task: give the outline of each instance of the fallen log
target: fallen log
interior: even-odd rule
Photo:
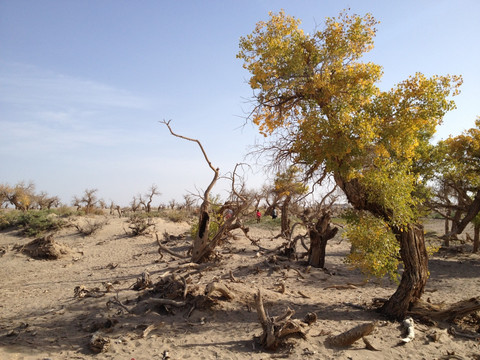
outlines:
[[[358,340],[372,333],[375,328],[375,322],[370,323],[362,324],[355,327],[347,331],[335,336],[329,337],[326,341],[328,345],[336,347],[345,347],[351,345]]]

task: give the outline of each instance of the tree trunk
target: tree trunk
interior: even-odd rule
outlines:
[[[423,293],[428,276],[428,256],[426,250],[423,228],[423,226],[415,224],[409,224],[404,228],[394,227],[392,229],[400,243],[400,254],[403,262],[404,270],[400,284],[396,291],[381,309],[383,313],[392,318],[399,319],[403,319],[406,315],[409,306],[419,299]],[[358,179],[354,179],[347,181],[336,175],[335,180],[338,186],[344,191],[349,201],[355,209],[369,211],[376,216],[381,218],[388,222],[393,217],[393,212],[380,204],[370,202],[368,198],[367,193]]]
[[[473,253],[475,253],[479,251],[480,243],[480,224],[476,224],[474,227],[474,232],[473,249]]]
[[[453,238],[457,235],[462,233],[467,226],[480,212],[480,190],[478,190],[474,198],[469,206],[467,211],[465,215],[461,221],[455,222],[452,223],[452,227],[451,231],[443,236],[444,239]]]
[[[445,219],[445,234],[448,234],[449,232],[449,218],[451,215],[451,211],[449,208],[447,211],[447,217]],[[449,237],[447,238],[445,238],[444,243],[446,247],[449,247]]]
[[[308,251],[308,261],[309,265],[319,268],[324,268],[325,262],[326,248],[327,242],[335,236],[338,231],[337,227],[332,227],[330,223],[331,217],[330,213],[324,213],[318,220],[314,226],[309,230],[310,244],[310,248]]]
[[[382,307],[382,312],[389,317],[399,320],[404,318],[411,305],[415,303],[423,294],[428,277],[428,257],[425,244],[423,226],[416,224],[409,224],[406,229],[394,228],[395,233],[400,242],[400,253],[404,265],[404,269],[400,284],[396,291]]]
[[[290,239],[291,235],[290,231],[290,224],[288,212],[289,205],[291,200],[291,196],[287,196],[283,202],[281,210],[281,233],[286,237],[284,238]]]
[[[193,241],[192,256],[191,261],[195,263],[201,262],[204,255],[204,250],[207,246],[209,241],[209,229],[210,219],[208,211],[201,211],[199,218],[199,229],[197,235]]]

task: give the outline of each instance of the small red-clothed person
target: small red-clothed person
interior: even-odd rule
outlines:
[[[261,219],[261,215],[262,216],[260,211],[257,209],[256,211],[256,215],[257,223],[259,223]]]

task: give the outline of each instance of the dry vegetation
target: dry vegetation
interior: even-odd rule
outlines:
[[[239,228],[218,247],[211,261],[197,265],[176,254],[187,255],[192,243],[189,222],[175,222],[159,217],[148,217],[153,224],[146,233],[133,237],[123,231],[131,225],[130,218],[105,214],[65,218],[65,222],[78,226],[64,226],[49,236],[33,240],[22,235],[21,230],[7,229],[0,232],[2,290],[0,297],[0,358],[37,359],[86,359],[94,357],[98,359],[185,359],[263,359],[267,358],[376,359],[479,359],[480,317],[478,311],[462,319],[430,318],[413,314],[414,338],[407,342],[407,330],[401,322],[390,322],[375,311],[377,305],[395,291],[397,285],[386,279],[368,281],[357,271],[349,269],[343,260],[350,250],[350,244],[338,234],[328,243],[324,269],[309,267],[304,259],[289,259],[277,253],[284,240],[277,237],[281,223],[265,219],[260,224],[250,223],[249,240]],[[435,304],[476,297],[480,292],[480,256],[471,253],[471,244],[458,242],[449,249],[442,249],[430,259],[430,277],[424,299]],[[443,222],[430,220],[426,224],[428,239],[435,241],[443,229]],[[56,260],[39,260],[42,249],[57,253]],[[88,236],[79,229],[85,229],[86,224],[103,224]]]

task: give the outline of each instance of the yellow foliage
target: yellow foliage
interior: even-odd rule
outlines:
[[[361,16],[342,13],[337,17],[327,18],[323,29],[308,34],[299,29],[300,21],[282,11],[277,14],[271,13],[268,21],[258,23],[253,33],[240,39],[240,51],[237,56],[244,61],[244,67],[251,73],[250,84],[255,93],[257,104],[251,118],[264,136],[284,136],[287,129],[289,150],[297,160],[314,168],[324,168],[338,177],[346,180],[359,179],[369,195],[369,200],[388,210],[392,215],[392,223],[397,225],[411,221],[416,215],[413,209],[418,202],[413,194],[419,179],[413,168],[420,152],[425,148],[446,112],[455,108],[455,104],[449,98],[457,93],[462,80],[459,76],[433,76],[429,78],[419,72],[387,91],[381,91],[377,85],[383,74],[382,66],[369,62],[361,62],[362,56],[373,48],[377,22],[370,14]]]
[[[394,281],[398,281],[399,276],[397,271],[399,263],[399,244],[394,235],[387,224],[381,220],[365,213],[352,213],[347,216],[347,227],[343,236],[350,240],[352,247],[350,254],[344,260],[354,268],[358,268],[366,275],[381,278],[387,275]]]

